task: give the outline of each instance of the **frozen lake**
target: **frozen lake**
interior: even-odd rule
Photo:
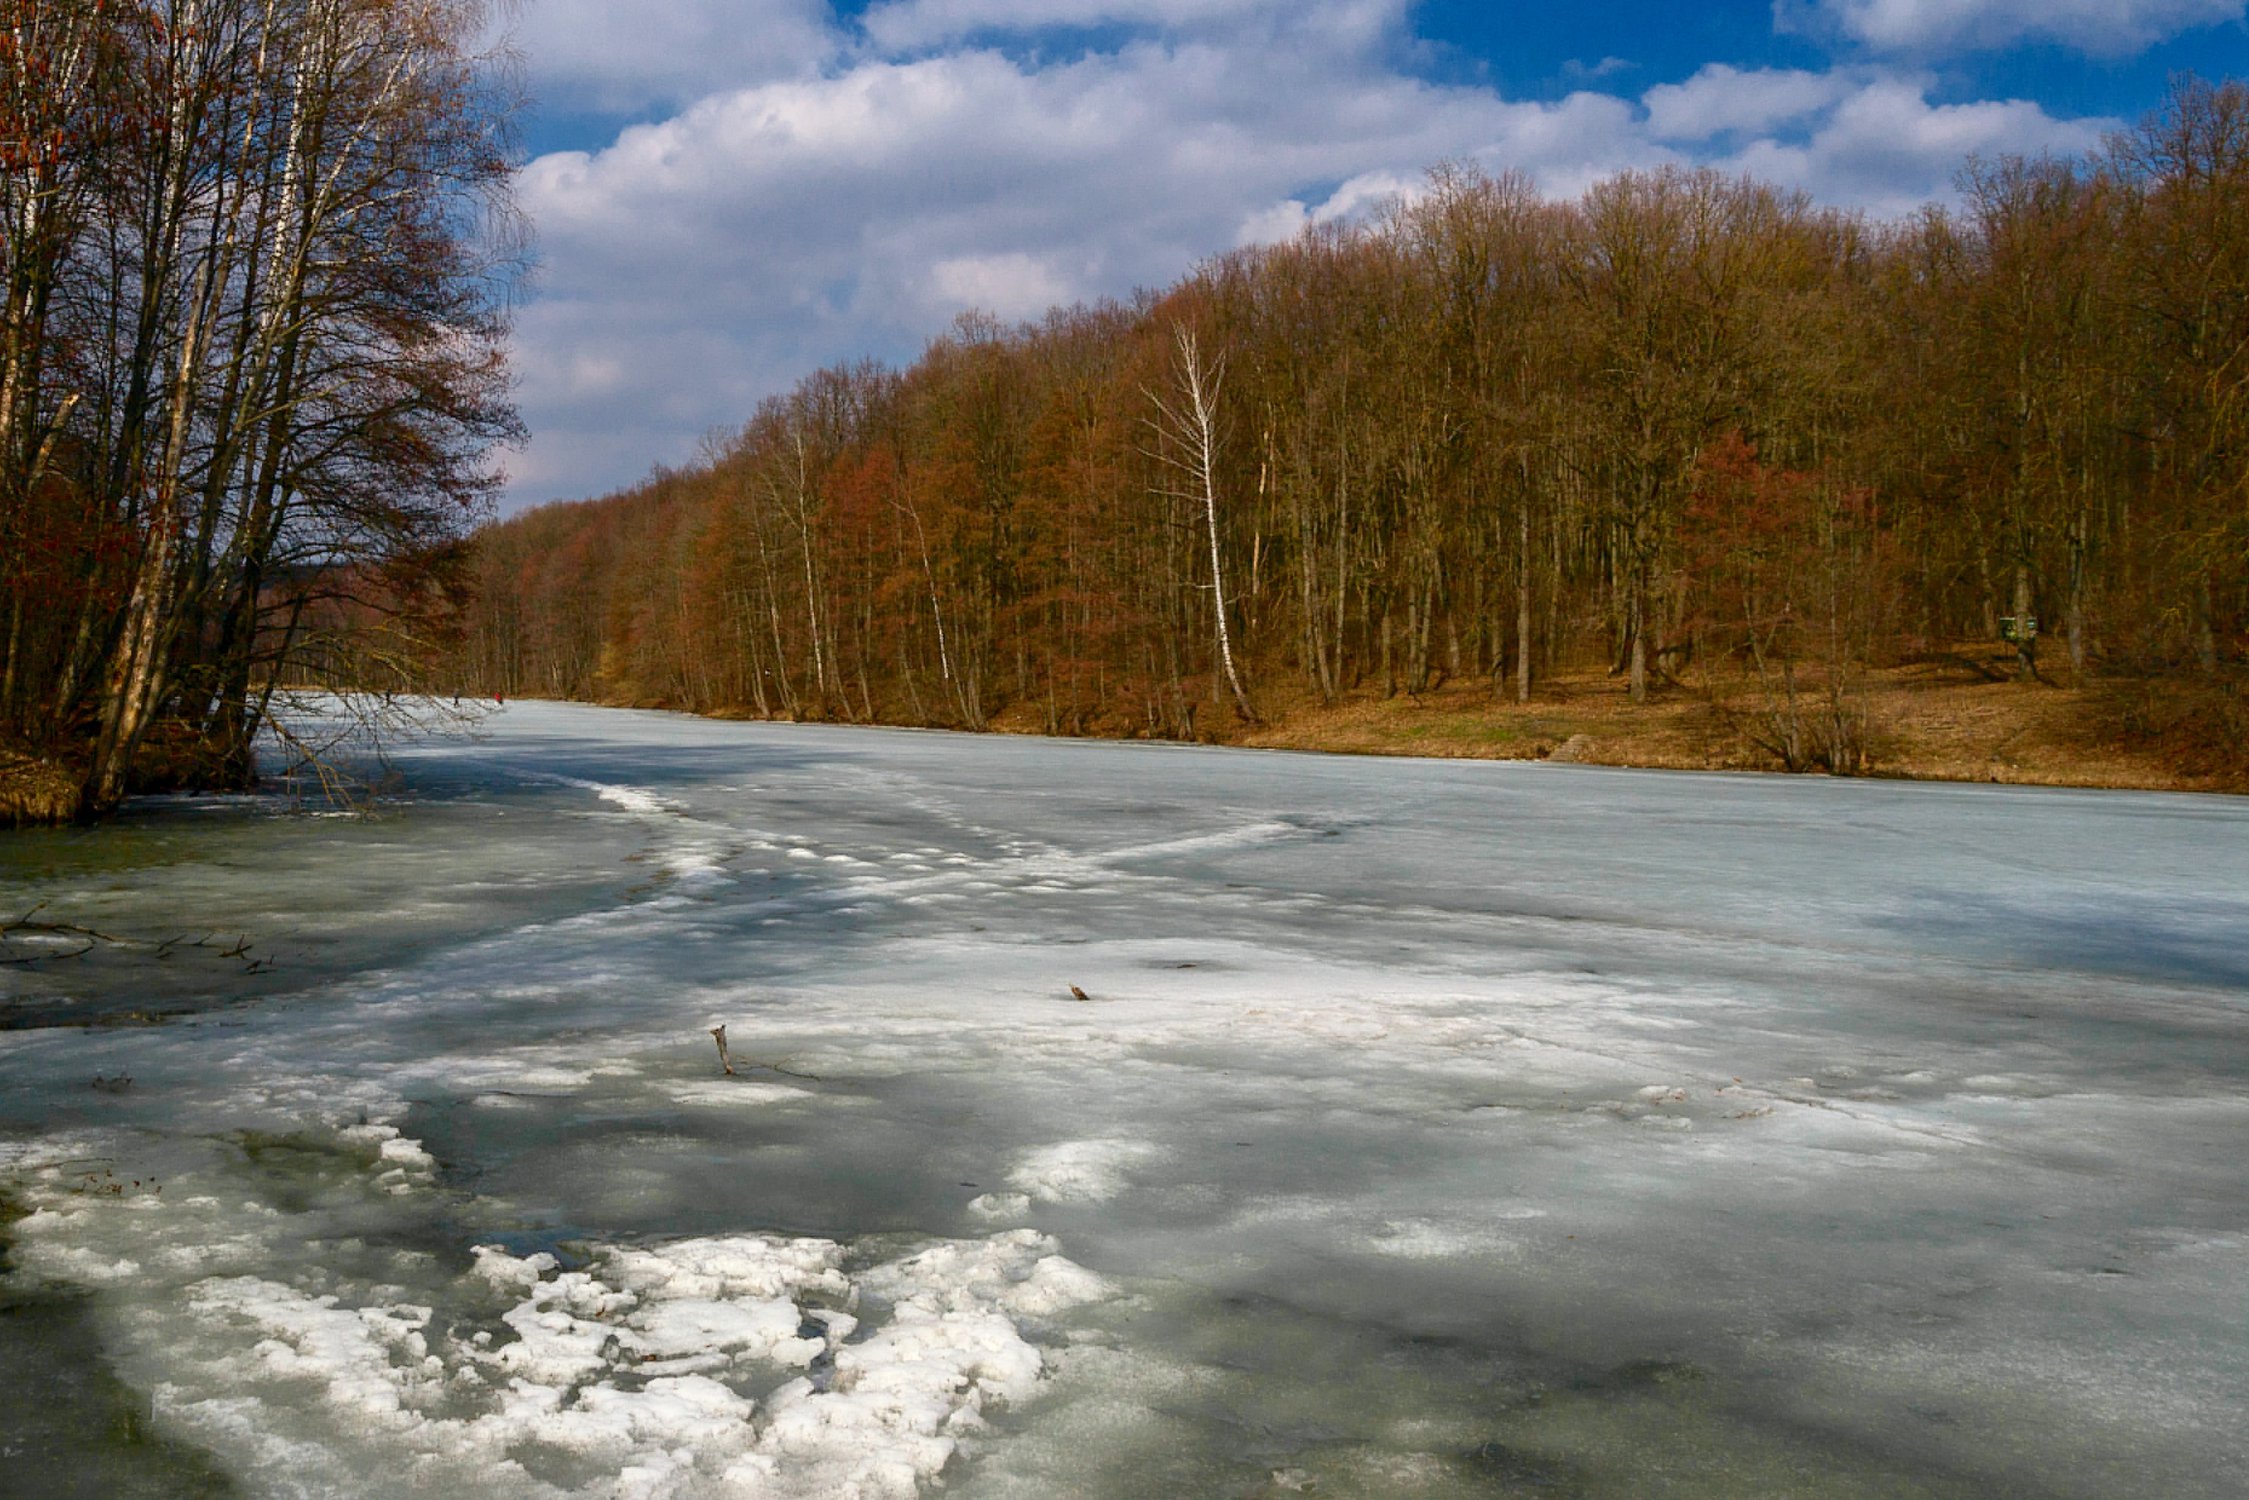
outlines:
[[[10,1029],[0,1033],[0,1491],[12,1496],[968,1496],[2238,1496],[2249,1455],[2249,803],[2209,798],[1365,759],[719,722],[518,704],[466,741],[404,752],[405,789],[368,821],[306,814],[265,798],[154,801],[114,827],[0,839],[0,910],[99,930],[91,952],[0,967]],[[738,1073],[723,1075],[708,1027],[725,1024]]]

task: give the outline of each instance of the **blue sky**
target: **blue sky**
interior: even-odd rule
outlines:
[[[1686,161],[1750,172],[1880,216],[1944,195],[1966,155],[2082,151],[2159,104],[2173,72],[2249,76],[2249,0],[1777,0],[1539,5],[1423,0],[528,0],[512,31],[535,100],[519,194],[537,232],[541,264],[520,316],[515,355],[530,447],[509,457],[509,505],[605,493],[663,463],[679,464],[813,367],[868,355],[904,362],[970,307],[1024,319],[1052,305],[1169,283],[1204,256],[1289,234],[1312,220],[1368,213],[1442,159],[1522,171],[1559,197],[1620,169]]]
[[[1623,65],[1593,82],[1624,90],[1683,80],[1713,60],[1748,68],[1823,68],[1835,62],[1880,60],[1882,49],[1809,17],[1795,25],[1776,24],[1775,6],[1762,0],[1667,5],[1646,0],[1557,6],[1504,5],[1486,0],[1427,0],[1416,8],[1416,30],[1456,53],[1455,68],[1469,68],[1506,93],[1527,97],[1553,97],[1586,84],[1585,71],[1610,58]],[[2189,69],[2213,76],[2249,71],[2249,31],[2235,18],[2185,26],[2163,41],[2135,48],[2121,27],[2113,43],[2092,50],[2035,34],[1998,46],[1935,46],[1915,60],[1932,66],[1939,80],[1936,96],[1947,102],[1999,97],[2031,97],[2058,114],[2136,117],[2160,98],[2172,73]],[[2202,12],[2221,16],[2230,8],[2210,5]],[[2193,14],[2196,7],[2172,7],[2173,14]]]

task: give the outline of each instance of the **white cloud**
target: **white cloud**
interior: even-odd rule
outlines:
[[[1236,24],[1250,18],[1296,9],[1285,0],[887,0],[869,8],[861,20],[866,34],[875,45],[893,51],[912,51],[981,34],[1000,33],[1020,34],[1063,29],[1083,30],[1120,25],[1159,28],[1172,33]]]
[[[1887,52],[1926,56],[2002,47],[2028,41],[2057,42],[2099,55],[2125,55],[2195,27],[2242,18],[2244,0],[1798,0],[1781,0],[1775,16],[1801,30],[1828,26],[1870,47]]]
[[[1797,123],[1827,108],[1850,91],[1852,82],[1842,74],[1772,69],[1746,71],[1717,63],[1707,65],[1684,83],[1655,86],[1642,95],[1651,133],[1658,139],[1693,142],[1726,134],[1768,130]]]
[[[938,262],[931,268],[930,281],[932,302],[987,310],[1003,320],[1018,321],[1032,319],[1054,307],[1085,300],[1088,291],[1071,278],[1060,274],[1045,260],[1018,251],[995,254],[959,256]]]
[[[1827,114],[1805,144],[1755,141],[1723,164],[1782,185],[1807,188],[1826,201],[1852,203],[1879,215],[1898,215],[1947,192],[1950,179],[1971,155],[1991,158],[2005,155],[2074,154],[2089,150],[2120,123],[2112,120],[2057,120],[2029,101],[1990,101],[1953,105],[1930,104],[1924,82],[1877,77],[1851,93]]]
[[[679,106],[714,91],[804,74],[833,60],[840,48],[826,0],[667,0],[660,4],[621,4],[614,0],[534,0],[506,19],[507,29],[528,63],[542,107],[628,116],[653,106]]]
[[[1589,64],[1577,58],[1563,63],[1561,69],[1563,76],[1578,81],[1590,82],[1634,70],[1637,65],[1622,57],[1606,54],[1596,62]]]
[[[884,34],[944,37],[976,16],[976,36],[1069,11],[1147,22],[1049,60],[1036,48],[878,48],[837,24],[779,59],[742,64],[742,86],[714,90],[657,123],[627,128],[601,151],[552,153],[524,169],[519,194],[539,233],[543,270],[516,336],[521,402],[535,439],[512,467],[516,501],[600,492],[693,454],[699,436],[744,421],[757,400],[822,365],[873,355],[906,360],[969,306],[1024,319],[1064,302],[1165,285],[1212,252],[1285,237],[1311,221],[1362,215],[1447,158],[1526,172],[1547,192],[1564,197],[1621,168],[1711,155],[1842,201],[1892,209],[1942,191],[1966,151],[2073,149],[2097,132],[2020,103],[1932,106],[1918,83],[1867,68],[1831,75],[1710,69],[1634,101],[1589,88],[1553,102],[1513,102],[1482,86],[1434,84],[1401,72],[1402,0],[1094,0],[896,0]],[[622,57],[609,81],[577,43],[562,71],[588,89],[636,87],[654,52]],[[816,16],[811,0],[754,0],[774,14]],[[549,74],[531,36],[534,82]]]

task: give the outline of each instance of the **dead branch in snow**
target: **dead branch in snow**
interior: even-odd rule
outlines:
[[[0,964],[29,965],[50,959],[79,957],[104,943],[121,945],[128,941],[76,923],[40,921],[34,919],[49,904],[41,901],[14,920],[0,922],[0,944],[14,941],[19,933],[48,937],[80,940],[82,945],[68,951],[43,952],[0,958]]]
[[[742,1068],[760,1070],[803,1081],[820,1082],[825,1081],[817,1075],[796,1071],[776,1063],[763,1062],[745,1057]],[[727,1027],[722,1024],[707,1029],[716,1043],[723,1071],[729,1076],[741,1076],[732,1060],[726,1037]]]

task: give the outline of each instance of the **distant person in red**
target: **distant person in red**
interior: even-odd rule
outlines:
[[[495,701],[497,706],[504,706],[505,701],[504,694],[499,693],[495,693]]]

